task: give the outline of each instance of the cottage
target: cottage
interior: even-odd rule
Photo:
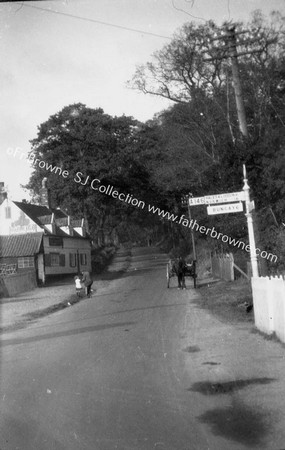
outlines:
[[[48,191],[44,180],[41,194],[41,204],[39,205],[22,202],[10,201],[5,195],[0,206],[0,276],[34,271],[38,282],[44,284],[50,275],[60,275],[73,274],[83,270],[91,271],[91,241],[86,229],[84,219],[73,219],[60,209],[50,208],[48,201]]]

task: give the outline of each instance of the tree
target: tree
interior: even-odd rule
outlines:
[[[231,48],[226,34],[227,24],[221,29],[211,21],[203,25],[188,22],[176,34],[171,42],[153,55],[152,61],[138,67],[130,84],[134,88],[148,94],[161,96],[173,100],[174,106],[160,116],[164,135],[164,163],[153,172],[161,185],[165,184],[173,191],[188,189],[195,192],[198,184],[201,195],[241,189],[241,169],[243,162],[247,165],[250,183],[258,209],[271,208],[279,224],[285,207],[284,194],[284,101],[285,85],[284,81],[285,67],[285,18],[275,11],[266,20],[259,11],[254,11],[250,23],[235,23],[240,77],[242,85],[250,140],[245,141],[240,134],[237,117],[230,60]],[[231,219],[235,226],[237,220]]]
[[[177,103],[188,103],[202,92],[216,101],[218,106],[223,112],[226,119],[234,142],[237,136],[232,128],[236,128],[236,114],[230,107],[235,103],[233,95],[231,65],[230,66],[231,43],[228,39],[226,30],[229,24],[225,23],[221,29],[212,20],[203,25],[198,25],[193,22],[187,23],[176,33],[172,41],[152,56],[152,61],[138,67],[129,85],[145,93],[165,97]],[[252,20],[248,24],[236,23],[236,31],[238,38],[238,46],[239,60],[242,82],[246,92],[245,96],[250,122],[252,114],[258,116],[262,102],[267,91],[266,79],[270,80],[272,67],[281,55],[284,55],[284,18],[276,12],[271,15],[271,22],[267,23],[259,11],[254,11]],[[254,93],[248,99],[246,94],[248,89]]]
[[[92,109],[80,104],[74,104],[66,107],[38,127],[38,137],[31,141],[32,147],[31,152],[40,160],[68,171],[69,175],[67,179],[43,169],[36,165],[27,187],[38,195],[41,184],[41,180],[44,176],[48,177],[48,184],[51,188],[51,200],[54,206],[59,205],[71,214],[80,216],[84,215],[88,220],[93,231],[104,226],[104,222],[111,213],[114,220],[116,215],[120,217],[121,205],[115,208],[108,196],[101,194],[91,188],[90,183],[95,177],[105,184],[112,184],[118,188],[126,188],[130,186],[128,180],[131,169],[129,147],[134,138],[136,128],[139,123],[132,118],[124,116],[114,118],[104,113],[102,109]],[[87,184],[83,185],[87,179]]]
[[[152,203],[162,198],[151,178],[150,170],[151,161],[157,159],[156,151],[160,144],[160,137],[157,125],[153,126],[142,124],[130,117],[112,117],[104,113],[102,109],[92,109],[80,104],[75,104],[63,108],[60,112],[52,116],[38,127],[38,136],[31,141],[32,146],[31,153],[39,160],[68,171],[68,177],[64,178],[57,173],[40,168],[38,164],[33,166],[34,170],[26,187],[32,191],[35,199],[38,199],[43,176],[47,177],[51,195],[51,200],[53,207],[59,206],[64,209],[70,214],[80,217],[84,216],[88,221],[90,230],[94,238],[98,238],[98,242],[104,242],[104,235],[109,236],[114,229],[125,230],[126,235],[137,227],[141,227],[144,233],[157,223],[156,217],[138,209],[130,204],[115,199],[92,188],[91,182],[95,179],[100,180],[102,185],[111,185],[120,192],[131,195],[139,200]],[[95,184],[96,189],[100,184]]]

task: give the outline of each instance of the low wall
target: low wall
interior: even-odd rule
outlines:
[[[20,293],[30,290],[34,289],[37,285],[36,276],[35,271],[31,271],[29,272],[19,273],[3,277],[0,277],[0,297],[12,297]]]
[[[282,342],[285,342],[285,280],[281,277],[260,277],[251,279],[252,287],[255,323],[256,327],[261,331],[267,334],[272,334],[274,331],[276,335]]]

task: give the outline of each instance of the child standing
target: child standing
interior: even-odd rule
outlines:
[[[82,287],[81,281],[79,277],[80,276],[76,276],[74,277],[75,283],[76,293],[79,298],[80,296],[80,295],[82,291],[83,288]]]

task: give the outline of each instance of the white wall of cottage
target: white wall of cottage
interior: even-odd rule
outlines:
[[[80,265],[80,270],[84,270],[91,271],[91,245],[88,239],[77,238],[71,237],[62,238],[63,246],[58,246],[50,245],[49,236],[44,236],[44,255],[53,253],[61,255],[65,255],[65,266],[48,266],[45,264],[45,275],[66,274],[70,274],[78,272],[77,265],[72,267],[70,264],[70,254],[86,254],[86,265]]]
[[[0,206],[0,235],[10,235],[39,232],[43,230],[33,221],[11,201],[7,198]]]

